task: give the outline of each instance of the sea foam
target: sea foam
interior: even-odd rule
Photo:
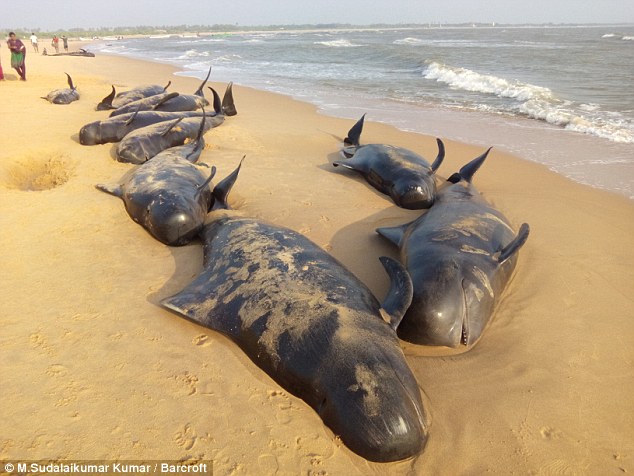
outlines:
[[[433,79],[439,82],[448,84],[451,88],[496,95],[500,97],[511,98],[521,101],[525,101],[537,98],[546,99],[551,99],[553,95],[551,90],[547,88],[498,77],[493,75],[481,74],[465,68],[459,68],[452,67],[436,62],[430,62],[423,72],[423,76],[427,79]]]

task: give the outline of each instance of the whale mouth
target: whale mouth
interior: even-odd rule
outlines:
[[[418,184],[408,186],[403,193],[393,189],[391,194],[394,200],[400,207],[413,210],[420,209],[427,209],[431,207],[435,199],[435,190],[426,183],[416,183]]]
[[[468,309],[467,305],[466,292],[464,286],[464,278],[461,282],[463,303],[462,324],[460,344],[464,345],[468,345],[469,339],[468,316]]]

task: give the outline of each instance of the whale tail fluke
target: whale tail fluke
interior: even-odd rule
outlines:
[[[210,86],[208,87],[212,92],[213,96],[213,100],[212,105],[213,103],[214,112],[219,115],[222,114],[222,104],[219,96],[215,89]]]
[[[222,113],[226,116],[233,116],[237,115],[237,110],[234,103],[232,88],[233,83],[229,82],[225,91],[222,102]]]

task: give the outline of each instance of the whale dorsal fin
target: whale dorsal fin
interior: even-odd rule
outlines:
[[[95,187],[100,190],[106,193],[113,195],[117,197],[122,198],[123,194],[121,185],[117,184],[97,184]]]
[[[446,180],[454,184],[463,180],[469,183],[471,183],[474,175],[480,167],[484,162],[492,148],[491,147],[481,155],[477,157],[462,167],[459,172],[455,173]]]
[[[348,136],[344,140],[344,144],[347,145],[360,146],[360,137],[363,129],[364,121],[366,114],[363,115],[352,127],[348,132]]]
[[[105,110],[114,109],[112,105],[112,102],[116,94],[116,90],[113,84],[112,86],[112,90],[110,94],[102,99],[102,101],[97,105],[96,110]]]
[[[380,235],[395,245],[400,248],[402,243],[405,232],[412,222],[394,227],[385,227],[377,228],[375,231]]]
[[[165,136],[182,120],[183,120],[183,117],[181,117],[177,119],[168,124],[168,126],[160,135],[164,137]]]
[[[528,223],[523,223],[516,237],[507,245],[500,251],[500,255],[497,257],[497,261],[502,264],[517,252],[523,246],[527,239],[529,235],[530,229]]]
[[[194,95],[202,97],[204,97],[204,94],[203,89],[208,80],[210,76],[211,70],[211,65],[210,67],[207,74],[207,75],[200,85],[199,87],[194,94]]]
[[[240,170],[244,159],[247,156],[243,156],[238,166],[234,171],[221,181],[214,187],[213,194],[215,199],[212,208],[213,210],[222,209],[228,209],[230,208],[227,201],[228,196],[237,179]]]
[[[390,278],[390,288],[383,302],[382,302],[380,311],[383,318],[394,330],[396,330],[411,303],[413,296],[413,286],[410,275],[402,264],[391,258],[383,256],[379,258]]]
[[[226,116],[233,116],[237,115],[237,111],[235,106],[233,97],[232,88],[233,83],[229,82],[224,94],[221,107],[222,113]]]
[[[431,167],[432,172],[435,172],[439,167],[442,163],[445,157],[445,149],[444,144],[441,139],[437,138],[436,141],[437,141],[438,149],[438,154],[436,158],[432,164]]]

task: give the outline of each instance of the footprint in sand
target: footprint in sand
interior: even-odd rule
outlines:
[[[542,438],[550,440],[554,439],[558,439],[562,437],[564,435],[561,431],[554,428],[545,426],[540,429],[540,433],[542,437]]]
[[[258,465],[261,472],[260,474],[275,474],[279,469],[279,464],[277,458],[271,454],[267,453],[259,456],[258,459]]]
[[[175,375],[171,377],[178,383],[185,387],[188,396],[194,394],[198,392],[197,386],[199,379],[197,376],[187,372],[179,375]]]
[[[174,434],[173,441],[181,448],[188,450],[192,448],[196,444],[197,437],[194,431],[188,422],[182,429],[178,431]]]
[[[204,334],[200,334],[192,339],[192,344],[197,346],[206,347],[212,344],[209,341],[209,336]]]
[[[60,364],[53,364],[48,367],[46,371],[46,374],[53,377],[58,377],[66,375],[68,373],[68,369],[64,366]]]

